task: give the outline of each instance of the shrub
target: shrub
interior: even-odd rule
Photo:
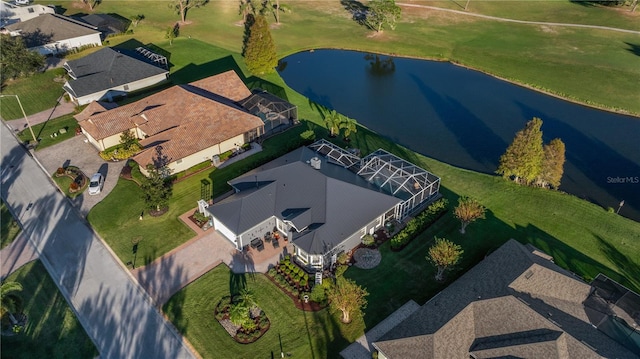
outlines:
[[[448,202],[445,198],[441,198],[428,206],[427,209],[422,212],[408,222],[405,228],[404,228],[391,239],[391,248],[397,250],[402,248],[408,244],[415,237],[442,216],[447,211]]]
[[[349,256],[345,253],[343,253],[338,257],[337,262],[338,264],[345,265],[349,262]]]
[[[143,148],[135,142],[129,149],[125,149],[122,144],[111,147],[99,153],[100,157],[105,160],[110,160],[115,159],[120,160],[124,160],[134,156],[136,154]]]
[[[300,280],[299,284],[303,287],[305,287],[308,283],[308,282],[307,278],[302,277]]]
[[[64,168],[60,167],[56,170],[56,174],[60,175],[64,174],[65,171]]]
[[[608,207],[607,210],[608,213],[614,213],[615,211],[613,207]]]
[[[301,137],[303,141],[310,143],[314,141],[316,137],[315,132],[312,130],[308,130],[301,133],[300,136]]]
[[[78,183],[76,181],[72,181],[70,185],[70,189],[74,191],[77,191],[79,187]]]
[[[207,216],[203,214],[198,211],[197,210],[194,214],[194,219],[199,222],[206,222],[208,221],[208,217]]]
[[[363,236],[361,240],[363,245],[367,246],[371,246],[375,244],[375,238],[370,234],[365,234],[367,235]]]
[[[309,294],[310,300],[311,300],[318,303],[322,303],[326,301],[327,297],[325,289],[322,285],[315,285],[312,289],[311,293]]]

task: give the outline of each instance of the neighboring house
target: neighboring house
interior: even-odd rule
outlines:
[[[378,357],[391,359],[470,358],[639,358],[632,353],[640,353],[640,332],[636,329],[640,322],[640,296],[601,275],[590,285],[553,263],[552,258],[530,245],[523,245],[512,239],[488,256],[481,262],[426,303],[401,323],[392,328],[372,345],[378,350]]]
[[[216,230],[223,234],[238,250],[242,250],[256,238],[260,239],[272,233],[280,232],[293,244],[296,259],[311,270],[320,270],[334,264],[341,253],[349,251],[358,245],[365,234],[373,234],[392,220],[402,220],[415,209],[438,197],[440,179],[424,170],[389,153],[379,150],[362,159],[326,141],[319,141],[308,147],[302,147],[236,179],[229,181],[235,194],[207,208]]]
[[[84,105],[94,101],[111,101],[116,98],[126,96],[127,93],[158,84],[166,80],[169,74],[168,70],[149,63],[145,57],[136,52],[106,47],[77,60],[69,61],[63,65],[71,78],[63,87],[72,100],[79,105]]]
[[[12,36],[23,36],[26,46],[29,50],[36,51],[43,55],[52,55],[65,52],[85,46],[102,46],[100,32],[96,28],[82,22],[60,15],[46,13],[28,20],[5,26],[4,29],[9,32]]]
[[[4,1],[0,1],[0,26],[4,27],[4,26],[31,19],[43,14],[52,14],[56,12],[53,7],[36,4],[27,6],[18,6]]]
[[[145,167],[153,162],[157,147],[161,145],[162,153],[169,158],[169,169],[174,173],[180,172],[220,154],[252,141],[263,134],[263,123],[259,118],[246,112],[236,102],[252,94],[233,70],[213,76],[185,85],[178,85],[149,96],[138,101],[109,110],[101,111],[100,107],[94,105],[91,111],[82,115],[78,122],[85,136],[100,151],[119,144],[121,134],[125,131],[132,131],[145,149],[132,159],[140,165],[142,173],[146,173]]]
[[[105,14],[92,14],[81,17],[81,20],[94,27],[101,31],[103,38],[106,38],[108,35],[122,33],[126,31],[126,25],[124,21],[117,18],[113,16]]]

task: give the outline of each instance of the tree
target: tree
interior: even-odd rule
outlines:
[[[340,128],[345,130],[344,134],[344,138],[345,140],[349,140],[349,136],[353,133],[357,133],[357,123],[355,120],[348,117],[343,117],[341,122],[339,126]]]
[[[275,19],[277,24],[280,24],[280,12],[291,12],[290,8],[286,5],[280,4],[279,0],[264,0],[262,4],[262,8],[261,12],[263,16],[267,10],[271,12]]]
[[[250,14],[255,15],[256,11],[255,10],[255,6],[252,2],[251,0],[240,0],[239,7],[239,15],[242,15],[243,21],[244,22],[246,22],[248,17]]]
[[[170,45],[172,45],[173,40],[179,35],[179,23],[175,23],[173,26],[169,26],[166,31],[165,35],[166,36],[164,37],[170,41]]]
[[[256,15],[249,29],[249,34],[246,43],[244,54],[246,63],[249,70],[255,74],[262,74],[274,72],[278,62],[275,44],[271,36],[268,24],[264,16]]]
[[[126,130],[124,131],[123,131],[120,137],[120,142],[125,150],[128,150],[137,143],[138,140],[130,130]]]
[[[435,278],[438,282],[444,280],[444,272],[449,269],[459,261],[463,252],[461,246],[457,245],[450,241],[443,238],[435,238],[435,243],[429,250],[426,260],[436,265],[437,271]]]
[[[37,52],[29,51],[24,44],[24,39],[20,36],[13,37],[7,34],[0,34],[1,51],[0,52],[0,83],[4,84],[6,80],[30,75],[37,71],[45,65],[45,58]]]
[[[256,299],[255,301],[255,296],[251,290],[247,289],[242,289],[240,292],[239,297],[241,301],[246,307],[251,308],[256,306],[257,304]]]
[[[142,14],[137,14],[139,15],[135,15],[130,18],[134,27],[138,27],[137,26],[141,21],[145,19],[145,16]]]
[[[400,19],[401,13],[401,9],[395,2],[395,0],[371,0],[368,4],[368,10],[366,18],[366,22],[370,28],[376,30],[376,32],[381,32],[386,27],[392,30],[394,30],[396,26],[396,22]]]
[[[461,224],[460,232],[464,235],[467,225],[476,220],[485,218],[485,207],[481,205],[478,201],[469,197],[463,196],[458,199],[458,206],[454,209],[454,213],[456,217],[460,220]]]
[[[540,173],[544,156],[542,136],[541,128],[542,124],[542,120],[535,117],[526,124],[525,128],[517,133],[514,139],[500,159],[498,168],[496,172],[506,178],[512,178],[517,182],[522,182],[526,184],[532,183]]]
[[[178,14],[180,15],[181,19],[181,23],[185,23],[186,14],[188,10],[195,7],[196,8],[206,5],[208,2],[208,0],[172,0],[169,4],[169,8],[174,10]]]
[[[351,323],[351,314],[358,312],[366,308],[367,302],[366,297],[369,293],[353,281],[340,276],[336,279],[336,283],[328,292],[328,298],[332,309],[338,311],[338,310],[342,312],[341,322],[345,323]]]
[[[82,0],[83,2],[84,3],[88,5],[91,11],[93,11],[96,6],[101,3],[101,0]]]
[[[330,137],[335,137],[339,131],[341,127],[341,124],[343,120],[343,116],[339,114],[336,110],[333,110],[326,114],[326,115],[324,119],[325,124],[330,133]]]
[[[162,154],[162,146],[156,146],[156,155],[153,159],[153,164],[149,163],[146,167],[148,174],[144,179],[141,186],[143,194],[143,198],[149,209],[151,209],[159,212],[162,208],[166,207],[172,194],[172,189],[171,182],[167,178],[170,174],[171,170],[167,166],[169,161],[166,155]]]
[[[22,291],[24,289],[20,283],[11,281],[12,282],[4,282],[0,287],[0,318],[5,316],[5,314],[9,316],[12,324],[16,324],[17,321],[13,314],[20,311],[20,306],[21,300],[19,296],[16,292]]]
[[[541,171],[536,181],[537,185],[544,187],[554,188],[557,189],[560,185],[564,170],[565,156],[565,145],[561,139],[557,138],[551,141],[548,145],[544,145],[544,157]]]

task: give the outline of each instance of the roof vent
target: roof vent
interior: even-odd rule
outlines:
[[[321,160],[317,157],[313,157],[312,159],[311,157],[310,163],[311,167],[312,167],[317,170],[320,170],[321,166]]]

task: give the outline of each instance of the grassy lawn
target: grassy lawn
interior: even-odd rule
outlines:
[[[41,140],[36,148],[36,151],[56,144],[75,136],[75,130],[78,125],[77,120],[72,116],[75,114],[68,114],[46,122],[32,126],[33,132],[36,137]],[[21,140],[27,142],[32,140],[32,135],[28,128],[20,132],[18,136]],[[60,129],[65,129],[66,133],[60,133]],[[56,133],[56,137],[52,136]]]
[[[506,23],[431,10],[403,8],[403,17],[396,30],[374,35],[369,30],[356,24],[339,2],[317,2],[313,4],[298,2],[291,4],[292,12],[282,16],[282,24],[272,31],[280,56],[311,48],[343,48],[453,61],[508,79],[585,103],[640,113],[637,85],[640,70],[636,65],[638,35],[607,31]],[[587,6],[568,1],[523,3],[519,1],[490,2],[472,1],[469,10],[493,15],[523,19],[584,23],[634,29],[640,27],[636,14],[613,8]],[[196,51],[181,52],[179,41],[170,46],[164,38],[165,28],[178,20],[177,16],[157,2],[116,1],[101,3],[96,10],[104,13],[114,12],[126,17],[142,13],[146,18],[135,30],[135,34],[110,38],[109,46],[125,43],[128,47],[141,44],[153,44],[169,55],[177,83],[185,81],[178,72],[180,67],[213,59],[217,56]],[[235,2],[212,2],[203,8],[191,10],[188,15],[189,24],[180,28],[181,39],[197,39],[238,54],[241,48],[243,31]],[[68,14],[88,11],[80,7],[70,6],[68,2],[59,2]],[[459,2],[438,2],[437,6],[459,8]],[[5,92],[13,93],[10,85]]]
[[[316,312],[305,312],[295,308],[290,298],[286,295],[262,274],[250,275],[235,275],[224,265],[219,265],[172,297],[162,309],[178,329],[194,346],[200,355],[205,358],[257,358],[280,357],[280,342],[283,352],[294,358],[336,358],[340,349],[357,338],[364,326],[361,317],[354,318],[350,325],[341,325],[338,314],[334,315],[326,309]],[[231,293],[230,283],[242,283],[255,294],[257,303],[264,311],[271,322],[271,326],[267,333],[256,342],[248,345],[236,343],[216,320],[213,314],[214,308],[222,297]]]
[[[72,178],[68,176],[62,176],[58,177],[54,174],[52,177],[53,180],[58,186],[65,195],[71,198],[74,198],[81,194],[88,187],[89,179],[87,180],[84,187],[77,191],[72,193],[69,191],[71,183],[74,182]]]
[[[21,334],[11,337],[2,337],[2,343],[1,358],[90,358],[98,356],[98,352],[53,282],[40,261],[34,261],[24,266],[6,279],[10,281],[16,281],[22,284],[24,290],[19,293],[24,303],[24,312],[28,317],[27,325]]]
[[[11,214],[8,209],[4,201],[0,201],[0,249],[4,248],[11,243],[12,243],[20,231],[20,227]]]
[[[2,89],[2,93],[14,95],[18,95],[26,113],[28,115],[54,107],[57,103],[58,99],[64,92],[61,86],[65,83],[55,82],[54,79],[61,71],[53,69],[42,73],[36,74],[28,78],[23,78],[8,82],[6,87]],[[23,118],[23,115],[15,97],[5,97],[0,100],[0,115],[3,119],[7,120]]]

